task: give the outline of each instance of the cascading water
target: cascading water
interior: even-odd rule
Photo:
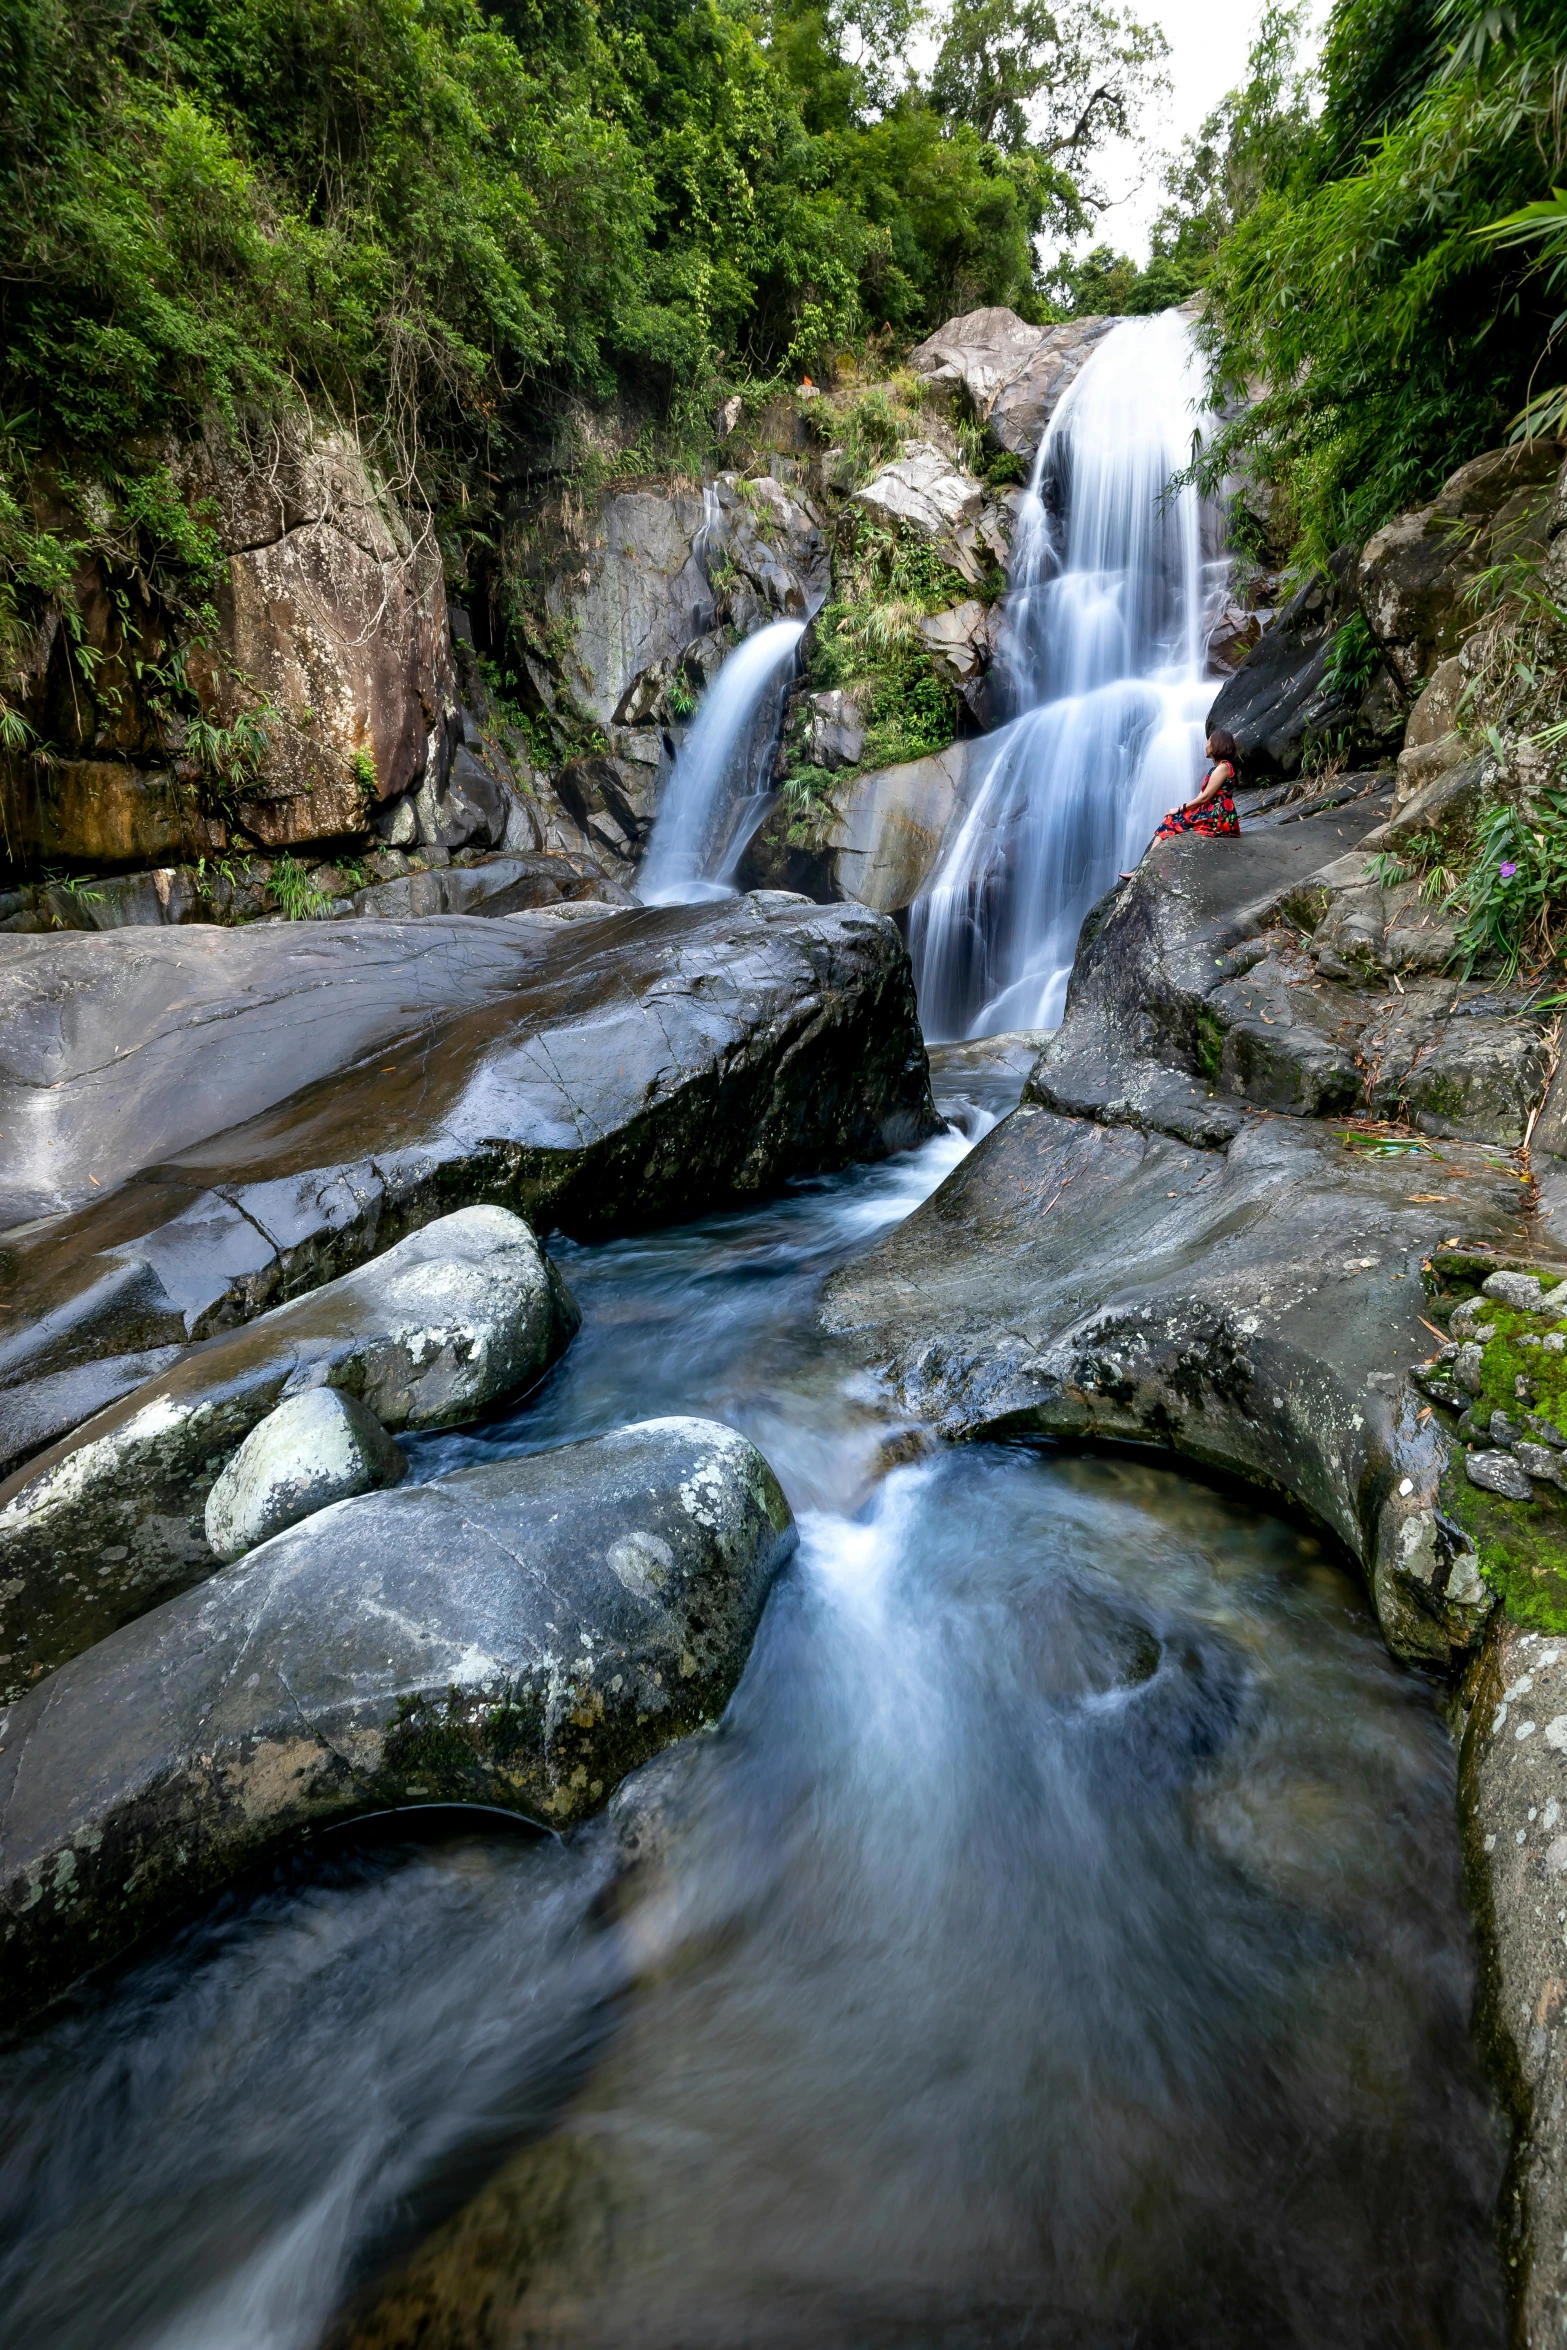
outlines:
[[[324,1841],[0,2046],[0,2307],[5,2350],[451,2350],[522,2341],[546,2350],[1331,2350],[1500,2350],[1504,2337],[1491,2217],[1502,2161],[1468,2029],[1474,1986],[1453,1813],[1453,1752],[1430,1691],[1395,1666],[1357,1589],[1316,1537],[1153,1465],[972,1444],[916,1451],[895,1403],[814,1320],[822,1281],[937,1188],[1017,1089],[957,1071],[940,1099],[967,1131],[703,1221],[593,1244],[554,1241],[584,1326],[540,1392],[476,1427],[404,1437],[415,1479],[576,1440],[654,1413],[712,1413],[763,1446],[802,1530],[726,1720],[630,1780],[608,1815],[565,1840],[485,1836],[482,1812],[429,1843]]]
[[[806,623],[790,620],[773,623],[742,642],[724,663],[683,744],[658,812],[637,888],[644,905],[686,903],[729,894],[730,875],[766,802],[782,697]]]
[[[1188,326],[1176,313],[1124,322],[1101,343],[1063,398],[1042,441],[1017,523],[1001,660],[1014,717],[973,755],[969,807],[911,915],[910,939],[926,1036],[949,1039],[1058,1024],[1078,930],[1089,906],[1143,851],[1162,813],[1188,796],[1200,766],[1203,719],[1214,689],[1204,678],[1205,610],[1224,578],[1215,515],[1190,487],[1165,496],[1201,428],[1202,376]]]

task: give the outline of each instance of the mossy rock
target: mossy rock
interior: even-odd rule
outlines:
[[[1538,1631],[1567,1632],[1567,1497],[1537,1483],[1533,1502],[1512,1502],[1472,1486],[1457,1457],[1443,1483],[1444,1504],[1474,1539],[1483,1576],[1517,1623]],[[1567,1333],[1567,1320],[1518,1310],[1485,1298],[1483,1320],[1496,1326],[1481,1355],[1482,1386],[1472,1405],[1475,1422],[1481,1429],[1498,1408],[1520,1426],[1526,1414],[1543,1418],[1567,1434],[1567,1353],[1521,1343],[1527,1337],[1542,1339],[1553,1330]]]
[[[1567,1633],[1567,1496],[1560,1501],[1511,1502],[1470,1485],[1458,1456],[1442,1481],[1441,1507],[1462,1525],[1474,1543],[1485,1583],[1497,1594],[1510,1618],[1525,1628],[1542,1632]]]

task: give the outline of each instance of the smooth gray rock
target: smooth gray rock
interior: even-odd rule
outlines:
[[[441,1800],[497,1804],[563,1828],[600,1808],[628,1771],[720,1714],[742,1671],[771,1579],[795,1542],[790,1511],[766,1462],[741,1436],[711,1421],[665,1418],[552,1452],[335,1504],[100,1644],[0,1715],[0,1975],[11,2016],[190,1899],[310,1828],[396,1805]]]
[[[1330,809],[1305,822],[1244,829],[1238,840],[1161,842],[1149,850],[1135,876],[1091,909],[1081,934],[1062,1025],[1030,1080],[1030,1097],[1048,1106],[1156,1128],[1193,1141],[1223,1144],[1239,1129],[1244,1101],[1304,1111],[1349,1105],[1359,1086],[1353,1055],[1366,1014],[1356,999],[1293,984],[1314,976],[1299,960],[1298,933],[1283,917],[1308,898],[1324,865],[1349,853],[1386,806],[1377,800]],[[1298,1048],[1288,1051],[1298,1009]]]
[[[1005,306],[988,306],[949,320],[911,351],[908,365],[922,379],[927,391],[937,396],[956,395],[977,419],[986,417],[999,391],[1036,355],[1052,330],[1028,324]]]
[[[103,1356],[22,1385],[0,1388],[0,1477],[177,1361],[184,1349],[176,1344],[128,1354]]]
[[[1060,401],[1097,345],[1122,322],[1117,316],[1079,318],[1045,329],[1036,351],[1003,383],[990,402],[986,417],[991,437],[1003,449],[1026,460],[1031,460]]]
[[[432,1217],[476,1199],[510,1206],[536,1226],[588,1234],[651,1224],[759,1193],[788,1178],[915,1142],[935,1128],[907,954],[892,923],[863,909],[774,899],[618,912],[578,904],[496,918],[0,941],[0,1010],[10,949],[28,950],[26,1038],[0,1034],[0,1055],[27,1065],[0,1126],[0,1174],[20,1201],[45,1138],[94,1204],[11,1239],[0,1270],[0,1388],[22,1386],[85,1362],[204,1337],[349,1269]]]
[[[385,1428],[432,1427],[458,1422],[535,1382],[578,1326],[577,1308],[524,1221],[498,1206],[474,1206],[428,1224],[364,1267],[185,1353],[172,1368],[140,1386],[0,1484],[0,1699],[15,1694],[121,1624],[214,1570],[203,1514],[218,1474],[251,1431],[287,1397],[324,1384],[359,1398]]]
[[[1462,1190],[1465,1233],[1511,1251],[1527,1240],[1514,1174],[1470,1145],[1379,1159],[1313,1121],[1252,1115],[1225,1150],[1191,1147],[1164,1134],[1058,1116],[1026,1104],[994,1130],[897,1232],[828,1282],[822,1315],[893,1388],[910,1412],[953,1439],[1037,1435],[1128,1441],[1174,1451],[1293,1497],[1329,1526],[1363,1563],[1389,1644],[1401,1655],[1446,1663],[1476,1639],[1490,1605],[1469,1541],[1439,1504],[1449,1443],[1402,1367],[1430,1354],[1421,1266],[1453,1226],[1453,1207],[1432,1195]]]
[[[1460,1804],[1472,1905],[1485,1953],[1479,2023],[1515,2135],[1510,2190],[1500,2215],[1514,2292],[1516,2341],[1543,2348],[1561,2341],[1567,2322],[1567,1948],[1562,1913],[1567,1907],[1567,1639],[1519,1628],[1498,1610],[1469,1690],[1460,1757]]]
[[[568,647],[558,661],[562,689],[601,726],[642,724],[683,658],[726,617],[743,634],[782,614],[803,617],[821,600],[830,579],[830,558],[818,515],[802,495],[769,477],[744,484],[731,471],[716,477],[711,503],[695,488],[612,490],[591,520],[580,559],[553,570],[546,589],[546,609]],[[726,568],[733,582],[722,595],[712,583]]]
[[[965,811],[983,776],[985,762],[979,743],[963,740],[923,759],[864,773],[842,788],[822,836],[822,848],[837,894],[886,914],[906,910],[930,876],[955,817]]]
[[[232,1562],[271,1537],[332,1503],[400,1483],[407,1470],[407,1459],[383,1426],[357,1397],[324,1386],[286,1398],[254,1428],[224,1468],[207,1498],[203,1522],[209,1546],[221,1561]]]
[[[930,443],[913,439],[903,442],[900,457],[887,463],[853,496],[877,522],[904,530],[925,541],[960,577],[976,585],[1005,563],[1010,542],[1007,514],[988,499],[983,484]]]

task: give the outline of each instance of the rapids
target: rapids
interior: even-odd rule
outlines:
[[[999,659],[1013,716],[971,755],[966,812],[949,829],[937,867],[911,911],[909,938],[927,1037],[960,1038],[1058,1025],[1079,927],[1088,908],[1143,851],[1164,811],[1189,795],[1201,767],[1202,722],[1216,687],[1203,676],[1209,616],[1226,580],[1217,517],[1190,487],[1166,494],[1202,432],[1202,371],[1186,321],[1174,312],[1124,322],[1101,341],[1064,395],[1042,439],[1016,523]]]
[[[468,2345],[1059,2345],[1059,2350],[1489,2350],[1503,2339],[1490,2221],[1502,2151],[1469,2034],[1473,1965],[1460,1891],[1451,1748],[1428,1690],[1389,1659],[1351,1575],[1316,1535],[1154,1464],[997,1445],[933,1452],[812,1321],[822,1279],[924,1198],[1015,1094],[1017,1078],[975,1079],[971,1051],[943,1106],[960,1124],[914,1154],[794,1187],[762,1207],[559,1254],[585,1327],[535,1399],[484,1426],[409,1441],[416,1477],[676,1409],[716,1413],[764,1446],[800,1515],[801,1535],[725,1723],[630,1781],[611,1815],[565,1843],[459,1814],[339,1838],[229,1897],[108,1980],[84,1986],[0,2057],[0,2302],[9,2350],[359,2350]]]

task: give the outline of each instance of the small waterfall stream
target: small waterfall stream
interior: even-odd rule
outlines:
[[[729,894],[731,873],[766,802],[782,702],[805,623],[789,619],[771,624],[743,641],[727,658],[704,700],[682,746],[658,811],[637,888],[644,905],[686,903]]]
[[[1002,654],[1013,718],[972,755],[970,805],[911,914],[910,939],[926,1036],[950,1039],[1058,1024],[1078,929],[1089,906],[1142,851],[1164,811],[1188,795],[1200,768],[1203,719],[1215,687],[1204,679],[1205,610],[1224,578],[1215,517],[1189,488],[1167,497],[1167,484],[1189,460],[1201,410],[1202,374],[1187,323],[1175,313],[1126,321],[1103,341],[1064,396],[1043,438],[1017,523]]]

